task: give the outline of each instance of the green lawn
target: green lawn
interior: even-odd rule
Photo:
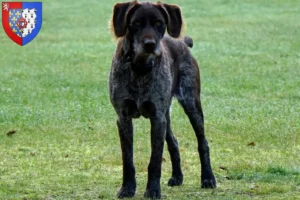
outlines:
[[[171,168],[169,156],[165,148],[162,178],[162,194],[164,199],[300,199],[300,4],[298,0],[212,0],[166,0],[166,2],[180,5],[187,25],[186,33],[194,39],[193,54],[201,65],[202,91],[202,100],[206,122],[206,134],[210,143],[212,165],[218,181],[218,188],[213,190],[200,189],[200,175],[196,139],[187,118],[178,103],[174,101],[171,114],[173,130],[179,141],[185,178],[183,186],[172,188],[167,187],[167,181],[171,174]],[[0,34],[0,199],[64,199],[114,199],[121,184],[122,167],[119,141],[116,125],[116,115],[109,101],[108,92],[108,74],[115,45],[108,28],[108,22],[114,1],[107,0],[95,1],[48,0],[43,2],[43,25],[39,34],[31,43],[21,48],[9,39],[1,27]],[[135,158],[138,186],[135,199],[141,199],[146,188],[147,168],[150,156],[149,123],[146,119],[134,120],[135,130]],[[8,131],[17,130],[15,134],[7,136]]]

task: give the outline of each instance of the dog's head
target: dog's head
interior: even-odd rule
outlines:
[[[163,37],[166,30],[170,36],[176,38],[180,36],[183,23],[181,12],[179,7],[175,5],[165,4],[160,2],[156,3],[147,2],[131,1],[133,2],[119,3],[115,4],[113,10],[113,15],[111,21],[111,27],[113,32],[117,38],[125,36],[129,41],[134,53],[134,60],[138,61],[139,59],[146,60],[155,56],[159,56],[161,53],[160,45],[160,41]]]

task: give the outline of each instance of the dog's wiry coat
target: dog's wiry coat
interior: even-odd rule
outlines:
[[[187,37],[183,40],[174,38],[179,36],[183,24],[180,10],[178,6],[168,4],[132,1],[134,2],[119,3],[114,6],[112,22],[115,35],[119,38],[116,51],[113,57],[109,81],[110,98],[118,116],[117,124],[120,138],[123,164],[123,182],[122,187],[118,193],[119,198],[134,196],[136,190],[135,169],[133,162],[133,131],[132,118],[144,117],[150,119],[151,127],[151,157],[148,169],[148,180],[145,197],[156,198],[161,198],[160,183],[162,157],[164,142],[166,140],[172,163],[172,176],[169,181],[169,186],[182,185],[183,177],[180,165],[180,156],[177,141],[171,130],[169,110],[172,98],[176,97],[184,109],[189,118],[197,137],[201,166],[201,183],[203,188],[216,188],[216,181],[211,168],[208,143],[204,135],[204,121],[200,98],[200,77],[198,64],[191,54],[188,47],[193,45],[191,38]],[[170,36],[163,36],[166,29]]]

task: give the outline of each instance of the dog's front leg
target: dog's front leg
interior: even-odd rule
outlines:
[[[122,153],[123,167],[123,181],[122,186],[118,193],[118,198],[133,197],[135,194],[136,189],[135,168],[133,162],[133,133],[132,118],[128,117],[119,117],[117,122],[120,140]]]
[[[156,117],[150,118],[151,126],[151,149],[152,149],[150,162],[148,168],[148,181],[146,191],[144,195],[147,198],[155,199],[161,197],[160,181],[161,173],[162,157],[166,132],[166,121],[165,116],[161,116],[163,117]]]

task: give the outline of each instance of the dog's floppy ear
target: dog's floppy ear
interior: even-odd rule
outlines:
[[[138,1],[131,1],[133,2],[120,3],[116,3],[113,8],[113,14],[110,24],[111,22],[111,28],[114,33],[116,37],[121,37],[125,35],[126,34],[127,26],[127,16],[130,10],[134,7],[137,2]]]
[[[167,17],[167,30],[169,35],[175,38],[179,37],[180,36],[183,25],[183,21],[180,8],[176,5],[167,4],[159,2],[158,2],[162,7]]]

